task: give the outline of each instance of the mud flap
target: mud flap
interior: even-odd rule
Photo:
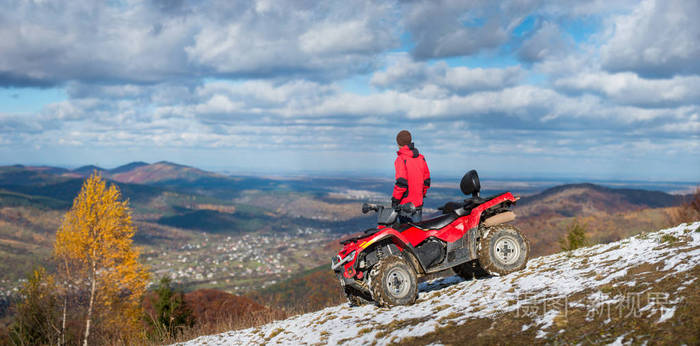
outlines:
[[[419,257],[421,262],[424,264],[426,268],[430,268],[433,264],[439,263],[443,260],[445,251],[444,246],[437,241],[430,240],[420,245],[415,248],[415,254]]]

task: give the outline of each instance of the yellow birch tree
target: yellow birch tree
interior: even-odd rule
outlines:
[[[98,173],[94,172],[84,183],[80,192],[57,232],[54,253],[59,261],[66,263],[65,270],[72,268],[72,273],[65,273],[76,285],[87,289],[87,310],[84,323],[83,344],[87,346],[91,333],[91,325],[99,324],[98,329],[113,337],[129,335],[133,336],[141,332],[140,318],[142,314],[141,300],[150,276],[146,267],[138,262],[138,252],[132,247],[132,239],[136,230],[132,222],[130,209],[126,200],[121,200],[121,194],[115,185],[108,186]]]

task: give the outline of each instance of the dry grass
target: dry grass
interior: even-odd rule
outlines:
[[[374,329],[375,328],[367,327],[359,330],[357,336],[361,336],[368,333],[373,331]]]
[[[175,337],[168,336],[161,339],[141,340],[134,344],[143,344],[154,345],[171,344],[191,340],[201,336],[218,334],[230,331],[260,326],[278,320],[285,319],[294,315],[290,313],[286,313],[281,316],[279,312],[270,310],[265,310],[241,316],[234,316],[230,314],[221,314],[211,321],[207,321],[195,324],[192,328],[185,328]],[[269,340],[284,330],[275,330],[265,338]]]
[[[449,305],[445,304],[444,305],[440,305],[433,308],[433,312],[436,313],[441,311],[449,307]]]
[[[420,318],[415,318],[403,320],[395,320],[390,323],[386,325],[379,326],[380,331],[376,334],[375,339],[379,339],[384,337],[388,335],[394,331],[406,328],[410,326],[413,326],[426,321],[430,319],[427,317]]]

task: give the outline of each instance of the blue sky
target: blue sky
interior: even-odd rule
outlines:
[[[700,22],[696,20],[700,4],[693,0],[655,1],[374,1],[338,2],[272,1],[42,1],[0,0],[6,11],[0,15],[0,151],[0,164],[98,165],[112,167],[132,161],[173,161],[209,169],[266,174],[391,174],[397,131],[408,128],[435,175],[450,176],[474,168],[496,177],[569,177],[599,179],[667,180],[700,181]]]

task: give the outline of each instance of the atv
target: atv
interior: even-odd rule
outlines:
[[[441,215],[421,222],[399,224],[399,215],[409,215],[416,209],[410,204],[392,207],[364,203],[362,213],[377,212],[378,226],[366,230],[359,235],[339,242],[344,247],[332,260],[331,267],[337,276],[351,306],[373,302],[379,306],[411,305],[416,301],[418,294],[418,277],[452,268],[454,272],[466,280],[488,276],[493,274],[504,275],[525,268],[530,252],[529,242],[516,227],[507,223],[515,219],[515,214],[510,210],[519,198],[508,192],[484,198],[479,196],[480,184],[477,172],[473,169],[465,174],[460,183],[461,192],[472,196],[461,202],[449,202],[439,208]]]

